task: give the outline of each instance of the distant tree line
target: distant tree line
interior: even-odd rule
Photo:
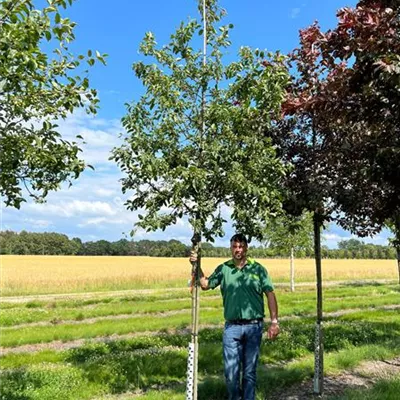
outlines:
[[[69,239],[67,235],[58,233],[38,233],[22,231],[18,233],[11,231],[2,231],[0,235],[0,254],[30,255],[72,255],[141,256],[164,257],[185,257],[189,255],[190,247],[177,240],[162,241],[142,240],[136,241],[124,239],[112,242],[105,240],[83,242],[80,238]],[[356,239],[339,241],[337,249],[330,249],[323,245],[322,254],[324,258],[339,259],[396,259],[396,250],[392,247],[365,243]],[[276,247],[260,247],[251,247],[250,254],[254,257],[260,258],[289,257],[288,253]],[[209,243],[203,243],[202,248],[203,257],[230,257],[230,250],[226,247],[215,246]],[[312,248],[296,251],[296,258],[307,258],[313,256]]]
[[[176,240],[162,241],[157,241],[143,240],[137,241],[122,239],[112,242],[105,240],[83,242],[80,238],[69,239],[67,235],[58,233],[37,233],[22,231],[19,234],[12,231],[4,231],[0,233],[0,254],[7,254],[30,255],[62,255],[129,256],[177,257],[183,257],[189,255],[189,247]]]

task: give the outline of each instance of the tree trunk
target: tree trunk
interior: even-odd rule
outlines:
[[[314,353],[315,359],[314,382],[314,394],[322,395],[323,391],[323,370],[324,366],[323,357],[324,353],[323,346],[323,332],[322,319],[323,315],[322,300],[322,282],[321,259],[321,229],[323,220],[321,215],[316,212],[314,214],[314,248],[316,267],[317,291],[317,318],[315,330],[315,349]]]
[[[192,274],[194,278],[194,284],[192,290],[192,319],[191,342],[189,345],[188,368],[188,377],[186,395],[186,400],[197,400],[198,396],[197,390],[198,372],[198,342],[199,320],[199,294],[200,288],[199,275],[201,263],[201,234],[195,230],[192,240],[192,249],[197,255],[197,262],[193,263],[192,270]],[[203,0],[202,4],[203,36],[203,66],[206,67],[207,55],[207,20],[206,16],[207,12],[206,0]],[[200,139],[200,150],[199,157],[201,158],[202,155],[201,146],[202,139],[206,132],[205,117],[206,93],[205,87],[203,84],[202,91],[202,105],[201,109],[202,131]],[[201,161],[199,161],[199,165],[201,165]],[[193,357],[190,356],[192,352]]]
[[[295,290],[295,278],[294,259],[294,249],[295,248],[291,247],[290,256],[290,288],[291,292],[294,292]]]
[[[394,246],[396,250],[397,259],[397,263],[399,280],[399,285],[400,283],[400,213],[396,213],[395,217],[394,218],[394,233],[395,235]]]
[[[200,290],[199,279],[199,274],[201,263],[201,235],[195,233],[192,238],[192,251],[197,254],[197,262],[192,262],[192,283],[191,292],[192,298],[191,321],[191,342],[189,343],[187,367],[187,377],[186,400],[197,400],[198,397],[197,392],[198,370],[198,342],[199,320],[199,310],[200,306],[199,301],[199,294]]]

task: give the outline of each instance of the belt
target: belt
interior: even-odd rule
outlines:
[[[252,324],[256,324],[263,321],[263,318],[259,318],[255,319],[241,319],[231,320],[225,321],[231,324],[240,325]]]

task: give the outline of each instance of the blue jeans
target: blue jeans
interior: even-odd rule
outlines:
[[[225,377],[229,396],[229,400],[255,400],[256,378],[256,371],[263,329],[263,321],[257,322],[259,323],[239,325],[226,322],[223,337],[223,347],[224,369]],[[242,389],[240,383],[240,378],[242,372]]]

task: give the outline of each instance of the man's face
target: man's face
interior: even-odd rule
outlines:
[[[247,249],[247,245],[243,242],[235,241],[231,243],[231,251],[233,259],[238,260],[242,260],[246,257]]]

